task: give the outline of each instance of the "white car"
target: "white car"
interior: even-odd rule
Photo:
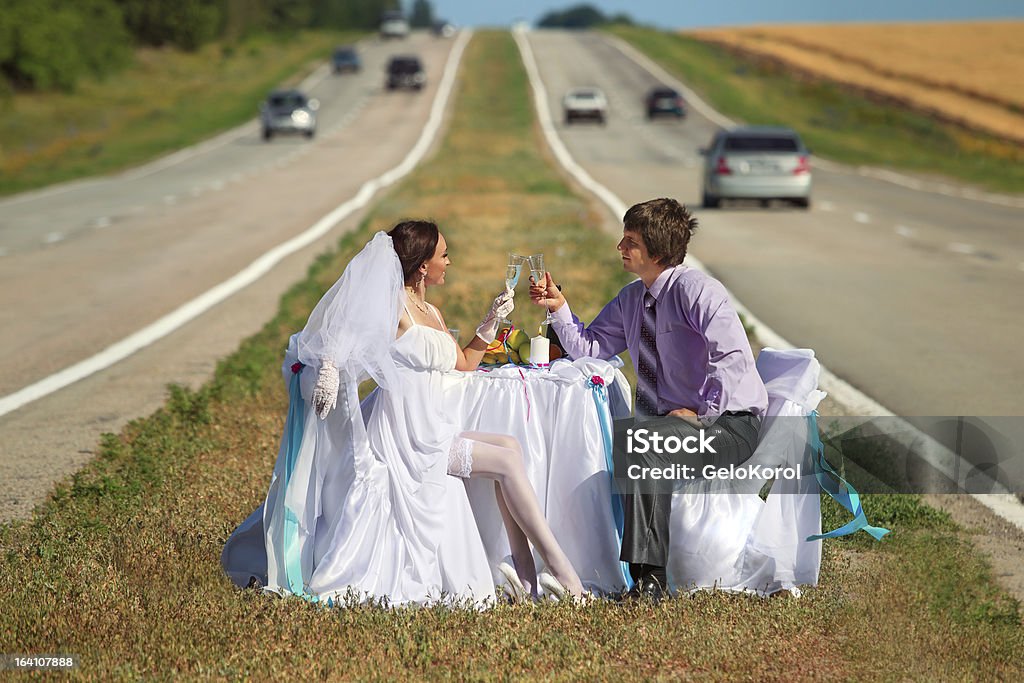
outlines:
[[[603,91],[595,87],[581,87],[570,89],[562,99],[565,125],[569,125],[576,120],[582,119],[595,120],[602,125],[606,123],[607,109],[607,100]]]
[[[384,13],[381,19],[380,28],[380,35],[382,39],[403,39],[409,36],[410,28],[409,23],[402,12],[398,11],[390,11]]]

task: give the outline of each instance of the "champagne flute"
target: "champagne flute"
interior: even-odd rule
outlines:
[[[526,257],[510,252],[509,253],[506,267],[505,280],[506,289],[514,290],[518,283],[523,263],[526,261]],[[499,320],[499,331],[504,326],[511,326],[512,322],[507,318],[503,318]]]
[[[543,253],[539,253],[526,257],[530,265],[531,274],[535,284],[542,285],[545,283],[546,273]],[[549,312],[546,308],[546,315],[541,324],[549,326],[554,320]]]

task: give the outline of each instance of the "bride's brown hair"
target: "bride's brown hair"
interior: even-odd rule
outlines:
[[[408,220],[398,224],[387,234],[392,238],[393,246],[400,260],[405,284],[414,284],[419,267],[434,256],[439,239],[439,230],[435,222],[420,220]]]

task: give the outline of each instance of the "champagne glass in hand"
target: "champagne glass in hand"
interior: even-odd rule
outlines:
[[[546,273],[543,254],[535,254],[526,258],[530,265],[531,275],[535,286],[544,286],[546,282]],[[549,325],[554,321],[549,311],[546,309],[546,318],[542,321],[542,325]]]
[[[509,251],[505,276],[505,281],[506,289],[514,291],[518,283],[522,267],[526,257],[510,252]],[[511,320],[504,318],[499,321],[499,332],[502,327],[511,325]]]

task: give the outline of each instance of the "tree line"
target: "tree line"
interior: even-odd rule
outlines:
[[[538,20],[537,25],[542,28],[557,28],[584,29],[601,25],[617,23],[622,24],[633,24],[631,17],[624,13],[608,16],[592,5],[586,4],[578,4],[563,10],[550,11]]]
[[[135,46],[170,46],[193,51],[213,40],[234,41],[256,33],[285,33],[307,28],[375,30],[383,11],[401,9],[401,0],[0,0],[0,90],[71,90],[80,78],[89,75],[101,76],[129,63]],[[414,0],[419,15],[429,10],[428,0]]]

